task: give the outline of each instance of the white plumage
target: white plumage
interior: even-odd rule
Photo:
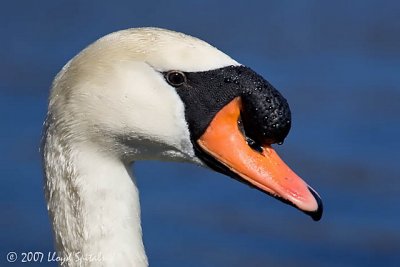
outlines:
[[[203,41],[183,34],[156,28],[141,28],[126,30],[110,34],[100,39],[85,49],[70,61],[55,78],[51,92],[48,115],[45,127],[44,144],[45,190],[58,253],[62,258],[77,254],[82,261],[69,260],[67,266],[148,266],[147,259],[143,248],[138,190],[133,176],[130,172],[130,164],[137,159],[182,160],[201,164],[194,153],[185,119],[183,104],[175,91],[164,79],[160,71],[170,70],[193,71],[204,71],[231,65],[239,65],[233,59]]]

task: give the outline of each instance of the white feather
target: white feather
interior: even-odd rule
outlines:
[[[100,39],[85,49],[68,63],[56,77],[54,81],[49,102],[49,109],[45,127],[43,154],[46,179],[45,190],[49,212],[53,227],[58,254],[67,259],[64,266],[148,266],[147,259],[144,252],[140,222],[140,208],[138,191],[129,167],[134,160],[143,159],[182,160],[200,163],[194,153],[184,115],[184,106],[174,88],[167,84],[159,71],[173,70],[190,71],[204,71],[231,65],[239,65],[233,59],[203,41],[183,34],[156,28],[141,28],[126,30],[110,34]]]

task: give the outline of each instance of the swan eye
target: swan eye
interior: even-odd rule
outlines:
[[[179,71],[169,71],[171,72],[167,72],[165,77],[166,77],[167,82],[171,85],[175,87],[179,87],[180,86],[186,82],[186,78],[185,74]]]

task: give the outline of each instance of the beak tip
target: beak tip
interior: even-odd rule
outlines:
[[[322,218],[323,212],[323,205],[322,201],[320,197],[316,192],[315,190],[310,187],[308,187],[309,190],[314,197],[317,203],[317,209],[313,211],[309,211],[305,212],[307,215],[311,216],[311,217],[314,221],[318,221]]]

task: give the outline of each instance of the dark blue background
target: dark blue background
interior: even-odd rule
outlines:
[[[8,265],[5,256],[8,251],[53,251],[51,232],[43,196],[40,156],[38,151],[42,122],[46,111],[48,91],[53,77],[67,61],[87,45],[103,35],[119,29],[142,26],[157,26],[184,32],[208,41],[237,60],[260,73],[285,95],[291,105],[294,121],[291,133],[283,146],[278,148],[284,159],[322,195],[327,210],[321,222],[315,223],[298,211],[226,177],[192,165],[154,162],[141,162],[135,165],[141,194],[145,246],[152,266],[384,266],[400,266],[400,174],[399,170],[400,146],[400,7],[399,1],[219,1],[167,1],[158,3],[153,1],[48,1],[3,1],[0,10],[0,112],[1,120],[0,143],[0,266]],[[43,262],[41,266],[55,266]],[[15,262],[13,266],[26,266]]]

